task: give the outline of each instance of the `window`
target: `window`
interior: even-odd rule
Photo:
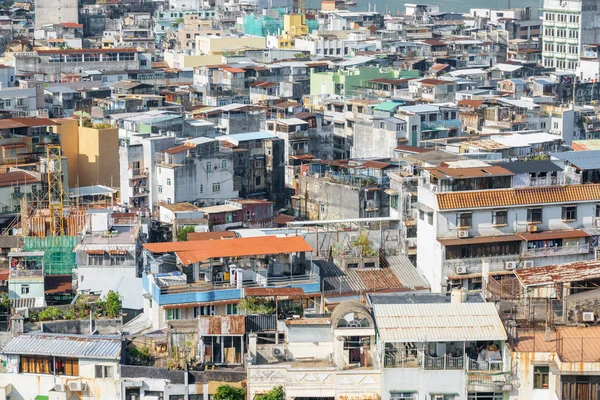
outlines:
[[[180,310],[179,308],[175,308],[171,309],[167,309],[166,312],[166,319],[169,320],[177,320],[181,319],[181,315]]]
[[[145,398],[152,397],[157,399],[158,400],[164,400],[164,392],[158,391],[145,390],[144,392],[144,396]]]
[[[227,169],[227,162],[226,160],[222,160],[221,164],[221,168],[223,169]]]
[[[321,204],[320,207],[320,212],[321,214],[325,214],[326,208],[324,204]]]
[[[103,265],[104,255],[88,255],[88,265],[92,265],[99,266]]]
[[[120,265],[124,265],[126,261],[126,255],[111,255],[111,265],[116,266]]]
[[[145,60],[140,60],[140,66],[145,66],[147,65],[147,61]]]
[[[172,202],[171,198],[167,198],[167,204],[172,204]]]
[[[158,185],[158,193],[162,193],[163,192],[163,188],[162,185]]]
[[[95,368],[95,377],[98,378],[113,378],[113,368],[112,366],[108,366],[96,365]]]
[[[57,356],[55,364],[56,375],[60,375],[79,376],[79,370],[78,359],[57,358]]]
[[[431,394],[429,398],[432,400],[453,400],[455,399],[457,395],[453,394]]]
[[[207,172],[211,172],[212,168],[212,161],[211,163],[210,161],[206,163],[206,168]]]
[[[20,369],[21,373],[51,374],[53,374],[53,371],[51,359],[49,357],[41,356],[20,356]]]
[[[564,206],[566,207],[562,207],[562,220],[565,221],[573,221],[577,219],[577,206]]]
[[[470,400],[503,400],[503,396],[502,392],[469,392],[468,395],[467,399]]]
[[[527,210],[527,222],[530,223],[541,223],[542,221],[542,208],[531,208]]]
[[[26,295],[30,293],[30,289],[29,285],[23,284],[25,285],[21,285],[21,293],[22,295]]]
[[[456,218],[456,226],[461,228],[465,228],[473,226],[472,225],[472,213],[457,213]]]
[[[595,211],[595,216],[596,218],[600,218],[600,204],[598,204],[597,206],[596,204]]]
[[[200,316],[208,316],[215,315],[215,312],[214,305],[209,305],[205,306],[198,306],[194,307],[194,318],[196,318]]]
[[[237,315],[237,304],[227,304],[226,307],[226,314],[229,315]]]
[[[507,210],[500,210],[492,212],[492,225],[507,225],[508,221],[507,220]]]
[[[549,385],[549,366],[534,366],[534,389],[548,389]]]
[[[390,197],[390,205],[392,209],[397,210],[398,210],[398,195],[393,195],[391,196]]]
[[[428,223],[429,225],[433,225],[433,214],[432,212],[428,212],[427,215],[428,219]]]
[[[390,398],[391,400],[404,399],[416,400],[416,392],[399,392],[391,391],[390,394]]]
[[[14,186],[13,190],[15,194],[16,193],[21,193],[21,187],[19,186]]]
[[[170,186],[171,184],[171,179],[169,178],[167,178],[166,183],[167,181],[167,186]]]
[[[261,184],[261,176],[257,176],[255,180],[255,184],[256,186],[260,186]]]
[[[213,193],[220,192],[221,188],[221,184],[219,183],[213,183],[212,188]]]
[[[199,190],[202,195],[203,192],[203,184],[200,184]]]

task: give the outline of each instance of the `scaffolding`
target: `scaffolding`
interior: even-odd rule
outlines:
[[[51,236],[47,237],[24,237],[24,251],[44,251],[44,269],[45,275],[71,275],[76,264],[76,256],[74,249],[77,243],[77,237],[73,236]]]

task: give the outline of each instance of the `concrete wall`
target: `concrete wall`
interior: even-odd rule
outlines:
[[[56,395],[69,394],[69,392],[50,392],[57,384],[69,385],[67,383],[77,380],[85,382],[88,388],[84,394],[88,398],[112,400],[120,400],[119,368],[117,362],[107,362],[106,360],[86,359],[80,359],[79,365],[80,379],[75,378],[71,376],[60,376],[37,374],[0,374],[0,388],[11,383],[12,389],[10,396],[10,400],[26,400],[35,398],[38,395],[47,395],[51,393],[57,398]],[[114,377],[105,379],[95,379],[95,365],[105,365],[113,367]],[[14,358],[18,366],[18,357]],[[62,397],[63,398],[70,398],[70,396]]]
[[[122,327],[121,318],[116,319],[93,319],[90,325],[90,320],[68,320],[56,321],[40,322],[41,330],[46,333],[74,334],[77,335],[81,334],[85,335],[89,335],[91,330],[103,335],[117,334],[122,331]]]
[[[120,183],[119,162],[119,151],[118,128],[97,129],[93,128],[79,127],[79,186],[103,185],[111,187],[119,187]]]
[[[77,180],[79,176],[79,135],[78,131],[79,121],[75,119],[69,119],[65,118],[56,120],[61,124],[54,128],[60,137],[61,150],[63,151],[63,156],[67,158],[68,162],[68,172],[69,179],[68,183],[70,188],[76,188],[78,183]],[[79,186],[85,186],[80,183]]]
[[[69,22],[78,23],[79,19],[79,4],[78,0],[35,0],[35,29],[41,29],[44,25],[51,24],[57,24]]]

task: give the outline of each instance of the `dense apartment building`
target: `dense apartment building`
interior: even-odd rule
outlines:
[[[443,292],[455,286],[477,289],[481,287],[481,273],[498,274],[518,268],[530,268],[594,258],[591,236],[586,230],[596,227],[598,190],[596,185],[566,185],[552,164],[535,171],[535,163],[531,163],[532,172],[517,173],[499,165],[489,165],[478,161],[466,162],[449,162],[444,166],[423,170],[418,189],[418,201],[419,217],[417,222],[418,238],[417,253],[417,264],[431,283],[433,292]]]
[[[583,45],[598,43],[600,38],[600,33],[594,23],[595,19],[600,15],[597,2],[590,0],[545,0],[543,6],[543,29],[542,36],[543,44],[542,61],[544,66],[554,68],[560,71],[574,71],[579,66],[579,62],[583,49]]]

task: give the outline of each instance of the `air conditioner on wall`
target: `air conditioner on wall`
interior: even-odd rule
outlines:
[[[463,265],[460,265],[455,267],[455,273],[458,274],[466,274],[467,272],[467,267]]]
[[[538,226],[536,225],[528,225],[527,228],[527,232],[537,232],[538,230]]]
[[[523,264],[523,268],[533,268],[534,266],[534,262],[531,260],[527,260],[529,261],[524,261]]]
[[[76,381],[74,382],[69,382],[69,390],[73,392],[80,392],[85,390],[85,383],[84,383],[80,381]]]
[[[509,270],[513,270],[517,268],[517,261],[508,261],[506,262],[505,263],[505,269]]]
[[[594,322],[595,318],[594,317],[594,312],[582,312],[582,321],[585,322]]]
[[[468,238],[469,236],[469,231],[467,230],[459,230],[461,229],[457,230],[457,237],[460,238]]]

